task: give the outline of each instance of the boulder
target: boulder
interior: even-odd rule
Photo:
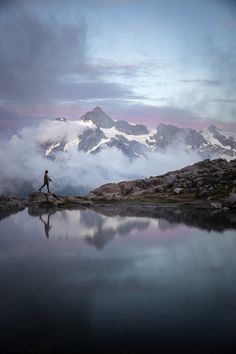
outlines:
[[[176,175],[175,174],[171,174],[167,176],[166,179],[166,184],[170,186],[174,184],[172,183],[174,183],[176,179]]]
[[[130,181],[126,182],[123,182],[119,184],[121,190],[121,194],[123,195],[127,195],[131,193],[134,189],[134,185],[132,181],[128,182]]]
[[[177,195],[178,194],[184,189],[180,188],[175,188],[174,191]]]
[[[31,203],[35,202],[37,203],[45,201],[47,201],[47,195],[46,193],[38,192],[33,192],[28,195],[28,202]]]
[[[231,208],[236,208],[236,193],[232,193],[234,192],[230,193],[228,197],[226,198],[225,198],[224,202],[224,206]]]
[[[109,193],[109,194],[120,193],[121,191],[120,185],[113,183],[108,183],[110,184],[106,184],[94,190],[93,193],[96,195],[105,195]]]
[[[166,190],[165,189],[164,185],[159,185],[153,190],[157,193],[162,193]]]

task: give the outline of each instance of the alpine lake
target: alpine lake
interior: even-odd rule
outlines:
[[[203,211],[189,212],[184,218],[182,211],[170,208],[160,213],[149,211],[143,212],[119,208],[106,207],[106,208],[51,211],[44,210],[35,212],[27,209],[2,219],[0,225],[0,353],[96,353],[100,352],[119,353],[174,353],[178,352],[195,353],[236,353],[236,215],[231,212],[212,212],[210,217]],[[229,214],[225,220],[225,213]]]

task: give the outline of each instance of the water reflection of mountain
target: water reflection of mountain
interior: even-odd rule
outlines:
[[[134,215],[129,217],[116,215],[112,216],[108,216],[101,214],[89,209],[85,210],[75,209],[77,210],[64,210],[50,213],[46,210],[42,210],[38,209],[37,212],[30,210],[29,211],[30,216],[38,217],[43,227],[44,235],[48,238],[54,238],[67,239],[82,238],[89,244],[94,246],[98,249],[102,248],[116,236],[126,236],[135,230],[140,231],[147,229],[152,223],[152,219],[144,217],[145,218],[136,218]]]
[[[100,206],[95,208],[95,210],[89,209],[64,210],[51,213],[45,210],[37,210],[37,213],[32,213],[29,209],[29,214],[38,217],[43,225],[44,233],[46,237],[65,239],[78,238],[83,239],[89,244],[94,246],[98,249],[102,248],[110,241],[116,237],[125,236],[135,231],[139,232],[148,228],[153,225],[160,230],[175,229],[177,225],[181,224],[209,231],[213,231],[222,232],[228,229],[236,229],[236,215],[233,211],[211,210],[203,208],[172,207],[156,207],[152,205],[120,205],[110,206]]]
[[[122,223],[115,228],[109,227],[103,227],[105,223],[103,223],[98,227],[97,232],[92,236],[94,237],[86,236],[85,235],[85,240],[90,244],[94,245],[97,249],[103,248],[106,243],[111,240],[116,236],[125,236],[132,232],[133,230],[137,230],[139,231],[147,229],[150,225],[150,222],[145,220],[143,221],[140,220],[136,221],[128,221],[124,224],[125,223]]]

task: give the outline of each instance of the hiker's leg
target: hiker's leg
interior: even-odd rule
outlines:
[[[47,187],[48,193],[50,193],[49,187],[49,183],[46,183]]]
[[[39,189],[40,193],[41,191],[41,190],[46,184],[45,182]]]

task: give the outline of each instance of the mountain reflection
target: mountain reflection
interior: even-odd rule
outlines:
[[[236,229],[236,215],[231,211],[219,211],[200,208],[185,208],[173,207],[159,208],[151,206],[134,205],[133,207],[121,205],[110,207],[96,207],[95,210],[90,209],[82,210],[78,209],[74,210],[51,211],[46,210],[28,211],[31,216],[37,216],[43,225],[44,233],[46,237],[58,238],[62,239],[81,238],[98,249],[102,249],[107,243],[117,237],[127,236],[135,231],[138,232],[145,230],[154,224],[156,229],[163,231],[174,229],[180,224],[182,224],[204,230],[222,232],[227,229]]]
[[[127,217],[117,215],[115,216],[107,216],[99,214],[92,210],[68,210],[58,211],[52,214],[44,210],[43,210],[41,215],[34,215],[38,216],[43,225],[43,230],[46,237],[58,238],[62,239],[81,238],[85,240],[89,244],[94,246],[98,249],[102,248],[111,240],[118,236],[125,236],[135,231],[141,231],[146,229],[153,223],[152,219],[145,218]],[[33,216],[32,211],[29,215]]]

